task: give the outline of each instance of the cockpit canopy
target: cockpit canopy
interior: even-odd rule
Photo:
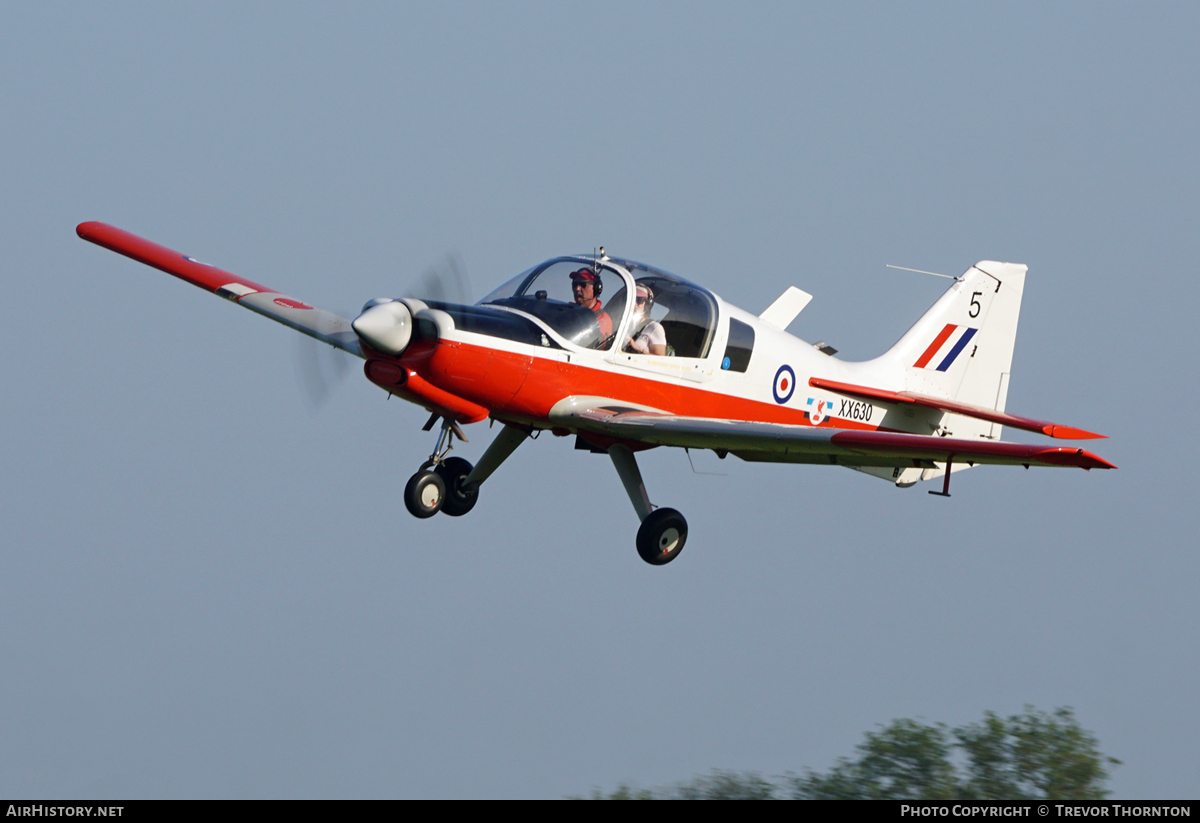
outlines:
[[[619,272],[605,265],[594,266],[591,260],[571,257],[554,259],[531,269],[512,279],[480,301],[480,305],[493,305],[517,310],[536,317],[568,341],[584,348],[610,349],[625,312],[627,292],[625,280]],[[574,283],[583,281],[580,277],[572,278],[572,273],[587,271],[593,278],[579,298],[589,298],[586,306],[577,302]]]
[[[632,261],[615,258],[564,257],[553,259],[518,275],[481,300],[479,305],[492,305],[528,314],[542,321],[566,341],[585,348],[609,350],[616,344],[621,351],[632,351],[631,342],[650,321],[660,322],[667,337],[667,355],[698,358],[707,357],[715,331],[717,316],[716,301],[711,293],[675,275]],[[652,295],[649,308],[630,300],[630,289],[648,285]]]

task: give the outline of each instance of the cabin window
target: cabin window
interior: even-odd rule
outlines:
[[[731,318],[728,341],[721,367],[724,370],[740,372],[746,372],[750,361],[754,343],[754,330],[749,324]]]
[[[717,325],[717,302],[710,292],[668,272],[626,259],[571,257],[551,260],[518,276],[484,298],[479,305],[494,305],[521,311],[543,321],[570,342],[580,346],[605,350],[613,348],[628,311],[636,304],[636,296],[626,295],[626,283],[614,267],[620,266],[633,277],[638,286],[645,286],[653,297],[649,312],[641,312],[624,330],[624,337],[615,348],[629,352],[631,344],[652,320],[662,329],[653,329],[655,339],[667,341],[654,344],[665,349],[665,355],[701,359],[708,358]],[[602,289],[596,296],[602,304],[597,312],[581,309],[574,286],[580,268],[593,270],[602,282]]]
[[[708,293],[689,283],[656,271],[646,277],[641,270],[635,270],[637,286],[647,288],[652,296],[652,304],[648,314],[637,314],[628,336],[634,339],[650,319],[658,323],[665,337],[666,355],[701,359],[707,356],[715,325],[714,301]],[[630,350],[627,342],[624,350]]]

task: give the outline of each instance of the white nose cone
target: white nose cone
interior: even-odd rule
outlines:
[[[352,327],[361,340],[378,351],[393,355],[400,355],[411,341],[413,322],[411,313],[405,304],[399,301],[391,301],[366,308],[352,323]]]

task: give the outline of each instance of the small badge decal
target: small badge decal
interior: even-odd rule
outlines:
[[[831,404],[829,401],[811,397],[807,399],[806,408],[806,413],[810,421],[814,426],[820,424],[830,417],[831,409]]]

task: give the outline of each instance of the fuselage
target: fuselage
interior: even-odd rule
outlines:
[[[640,319],[637,311],[623,310],[613,320],[613,339],[602,349],[572,324],[548,322],[541,316],[570,310],[548,300],[544,289],[536,292],[540,299],[525,303],[508,296],[469,307],[406,300],[418,327],[415,341],[398,357],[372,356],[367,365],[367,376],[384,389],[430,406],[422,391],[427,384],[464,401],[460,409],[448,408],[463,423],[489,417],[538,428],[554,428],[553,408],[566,398],[584,396],[614,399],[641,408],[686,415],[851,429],[879,429],[887,412],[880,406],[809,387],[810,377],[885,385],[896,380],[883,364],[845,362],[680,278],[628,261],[557,258],[562,267],[596,265],[632,294],[639,283],[652,282],[660,295],[657,308],[671,344],[671,333],[688,338],[661,355],[639,353],[629,345]],[[690,320],[672,323],[672,308],[663,304],[675,291],[684,295],[677,303]],[[899,420],[893,430],[931,431],[923,421],[913,420],[909,430]],[[524,274],[527,290],[538,284],[537,267]],[[381,359],[402,367],[404,374],[377,362]],[[502,295],[522,290],[519,284],[499,291]]]

